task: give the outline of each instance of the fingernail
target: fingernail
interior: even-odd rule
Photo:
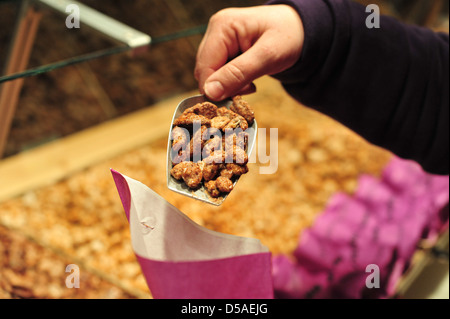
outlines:
[[[224,93],[224,89],[222,84],[218,81],[213,81],[205,84],[204,90],[206,95],[211,99],[220,100]]]

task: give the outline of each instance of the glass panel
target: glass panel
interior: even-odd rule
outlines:
[[[112,39],[80,22],[80,28],[67,28],[66,23],[68,16],[49,7],[42,4],[38,1],[9,1],[0,3],[0,31],[2,42],[0,55],[6,64],[3,70],[3,75],[9,75],[29,69],[34,71],[24,72],[24,76],[34,75],[90,59],[123,52],[129,49],[126,45]],[[20,77],[18,76],[0,78],[0,82]]]
[[[175,0],[133,1],[122,0],[114,1],[110,0],[100,1],[83,0],[81,2],[135,29],[150,35],[153,43],[147,51],[136,54],[120,51],[128,48],[81,24],[81,29],[68,29],[65,25],[66,16],[44,6],[39,6],[39,11],[42,15],[26,68],[44,67],[43,72],[35,76],[25,78],[11,124],[3,157],[11,156],[19,152],[151,105],[158,101],[178,93],[197,89],[197,83],[193,75],[196,52],[210,16],[220,9],[230,6],[247,6],[260,4],[264,1],[249,0],[217,1],[193,0],[188,2]],[[2,65],[8,55],[8,47],[14,33],[15,20],[20,10],[20,1],[0,1],[0,55]],[[98,58],[68,66],[81,58],[93,56],[99,54]],[[63,67],[49,72],[53,63]],[[0,83],[0,88],[8,82]]]
[[[31,56],[26,66],[21,68],[13,66],[12,70],[4,68],[0,83],[21,77],[35,75],[69,65],[123,52],[131,49],[122,43],[114,41],[83,23],[83,11],[80,11],[81,23],[80,28],[67,28],[66,20],[71,12],[57,12],[54,8],[50,8],[38,1],[3,1],[0,4],[0,37],[2,45],[0,55],[2,61],[11,62],[8,58],[8,53],[15,40],[34,52]],[[223,3],[216,1],[206,1],[201,4],[194,2],[184,3],[178,0],[164,1],[146,1],[131,3],[127,1],[103,1],[83,0],[78,2],[83,4],[138,30],[153,36],[153,44],[159,43],[203,33],[209,18],[213,13],[223,8]],[[230,6],[262,5],[263,1],[229,1]],[[40,54],[43,50],[47,54]],[[51,46],[54,50],[48,51]],[[13,65],[16,61],[12,58]]]

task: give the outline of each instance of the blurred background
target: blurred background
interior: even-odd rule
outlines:
[[[148,116],[149,126],[165,112],[170,116],[180,96],[197,91],[197,83],[193,75],[197,48],[202,38],[201,31],[189,35],[189,30],[206,25],[211,15],[223,8],[260,5],[265,1],[253,0],[170,0],[164,1],[124,0],[106,1],[82,0],[81,2],[156,39],[176,33],[181,37],[169,41],[152,44],[148,50],[139,54],[120,53],[61,68],[23,79],[19,85],[9,90],[20,90],[17,99],[0,102],[0,138],[0,172],[20,170],[20,163],[36,163],[32,171],[44,171],[43,176],[31,187],[16,186],[20,190],[0,199],[0,298],[151,298],[130,247],[127,225],[120,202],[107,169],[112,167],[153,187],[168,200],[200,224],[218,231],[260,238],[275,254],[292,252],[302,231],[310,226],[324,208],[331,195],[339,191],[350,193],[355,191],[360,174],[379,176],[392,154],[370,145],[335,122],[297,104],[288,97],[277,83],[269,78],[261,80],[254,98],[250,98],[264,127],[280,127],[280,133],[280,171],[277,175],[264,177],[251,175],[223,207],[205,209],[197,203],[191,203],[165,189],[165,150],[167,138],[164,128],[134,149],[118,147],[115,154],[90,159],[75,170],[65,170],[70,164],[61,164],[57,177],[45,179],[45,149],[68,138],[111,123],[110,133],[116,121],[143,112]],[[66,29],[65,16],[45,6],[37,6],[33,16],[28,17],[34,25],[27,34],[34,33],[34,39],[28,39],[29,58],[23,61],[26,70],[100,51],[104,52],[121,47],[118,43],[82,25],[81,29]],[[359,1],[363,4],[378,3],[383,14],[391,15],[407,23],[423,26],[438,31],[448,32],[448,1],[431,0]],[[12,45],[17,33],[22,1],[4,1],[0,2],[0,64],[4,75],[10,74],[8,67],[14,60]],[[421,285],[420,276],[403,296],[417,298],[448,297],[448,252],[446,262],[423,266],[439,277],[430,289],[430,278],[425,276],[425,289]],[[81,266],[83,289],[68,289],[65,285],[65,267],[68,263]],[[0,189],[14,189],[14,180],[3,178],[0,173]],[[247,194],[245,187],[251,188],[255,185],[264,185],[259,197]],[[280,117],[273,119],[269,110],[276,104],[283,105]],[[233,205],[243,202],[239,196],[248,198],[241,213],[236,212]],[[33,176],[17,177],[17,184]],[[0,83],[1,94],[5,94],[6,83]],[[232,225],[224,216],[230,216],[238,225]],[[271,199],[279,190],[285,195]],[[303,129],[298,128],[298,122],[304,121]],[[80,145],[77,153],[83,153],[84,146]],[[440,286],[446,279],[447,290]],[[261,204],[265,194],[269,199]]]

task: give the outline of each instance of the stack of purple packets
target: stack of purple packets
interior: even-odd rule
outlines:
[[[292,256],[279,255],[273,258],[273,276],[275,296],[279,298],[387,298],[394,294],[399,279],[409,267],[412,256],[421,240],[426,239],[432,242],[448,227],[449,177],[427,174],[415,162],[394,158],[385,168],[380,179],[365,175],[360,177],[357,190],[353,196],[342,193],[338,193],[333,196],[324,211],[316,220],[313,226],[302,233],[298,246]]]

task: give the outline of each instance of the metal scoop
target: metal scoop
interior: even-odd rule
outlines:
[[[185,99],[180,102],[175,110],[172,120],[169,133],[167,151],[167,185],[170,190],[201,201],[214,205],[219,206],[222,204],[229,194],[228,192],[217,198],[211,197],[203,185],[196,189],[190,189],[183,180],[177,180],[171,176],[170,172],[172,168],[171,150],[172,148],[172,138],[171,140],[173,125],[174,121],[188,108],[209,100],[203,95],[199,95],[191,97]],[[249,158],[256,142],[257,126],[256,119],[253,123],[246,131],[248,135],[247,154]],[[215,104],[219,108],[224,106],[228,108],[233,104],[232,99],[227,99],[220,102],[216,102],[208,101]],[[238,181],[239,177],[233,182],[233,190]]]

